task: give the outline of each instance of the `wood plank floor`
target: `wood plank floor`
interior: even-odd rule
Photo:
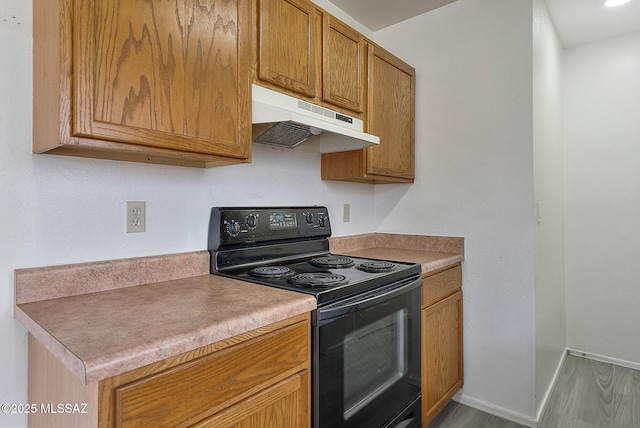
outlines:
[[[566,359],[542,421],[540,428],[572,427],[579,428],[640,428],[640,371],[575,356],[568,356]]]
[[[575,356],[567,356],[539,428],[640,428],[640,371]],[[521,428],[522,426],[468,407],[452,400],[426,428]]]
[[[515,423],[464,405],[451,400],[445,407],[427,426],[427,428],[524,428],[523,426]]]

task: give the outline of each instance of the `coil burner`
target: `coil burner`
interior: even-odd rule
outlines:
[[[310,273],[303,273],[292,276],[289,281],[295,285],[301,287],[328,287],[347,284],[349,281],[346,276],[322,272],[312,272]]]
[[[285,266],[263,266],[249,270],[249,275],[260,278],[277,279],[286,278],[290,276],[294,275],[295,272],[291,269]]]
[[[397,266],[395,264],[387,261],[371,261],[369,262],[365,262],[357,266],[357,268],[363,271],[373,273],[386,272],[392,270]]]
[[[334,268],[347,268],[353,266],[354,262],[351,258],[342,256],[328,256],[314,258],[308,262],[314,266],[329,269]]]

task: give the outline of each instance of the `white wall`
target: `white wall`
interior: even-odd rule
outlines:
[[[536,411],[540,419],[543,408],[566,348],[565,321],[564,200],[562,94],[562,66],[563,50],[543,0],[535,0],[533,28],[534,42],[534,82],[533,86],[534,102],[534,199],[539,206],[539,218],[535,225],[535,261],[536,319]]]
[[[320,181],[319,154],[255,146],[253,164],[204,170],[31,154],[31,2],[7,0],[0,3],[0,282],[0,335],[5,343],[0,358],[0,403],[26,403],[26,332],[12,317],[14,269],[19,268],[205,249],[209,208],[216,205],[325,204],[331,209],[334,236],[378,231],[465,236],[467,259],[464,264],[466,384],[461,399],[527,423],[535,418],[559,355],[563,339],[563,291],[560,267],[566,258],[566,342],[569,347],[640,365],[640,342],[634,340],[640,320],[639,256],[637,220],[640,216],[640,124],[640,34],[636,34],[570,49],[565,54],[564,81],[558,82],[559,48],[540,0],[514,0],[462,0],[374,34],[374,39],[416,67],[418,74],[416,116],[416,181],[415,185],[368,185]],[[124,234],[124,200],[147,200],[148,222],[145,234]],[[364,29],[325,0],[314,1],[371,37]],[[563,254],[561,180],[564,156],[566,248]],[[0,414],[0,426],[26,426],[25,417]],[[351,203],[352,223],[341,223],[342,203]],[[542,223],[536,225],[533,201],[542,202]],[[559,136],[562,118],[565,122],[563,154]],[[557,93],[563,86],[564,109]]]
[[[465,236],[466,260],[463,266],[465,358],[465,384],[461,399],[480,407],[487,406],[514,419],[531,423],[535,418],[535,330],[533,181],[532,10],[531,0],[461,0],[375,33],[375,40],[412,64],[417,70],[416,143],[416,181],[414,186],[376,186],[375,204],[381,231]]]
[[[320,181],[320,154],[254,145],[253,164],[217,168],[208,170],[31,154],[32,92],[32,10],[31,1],[5,0],[0,3],[0,139],[0,333],[3,343],[0,359],[0,403],[27,403],[27,354],[25,329],[13,319],[13,270],[18,268],[200,250],[205,250],[210,207],[220,205],[254,205],[323,204],[328,206],[333,222],[334,236],[370,232],[376,229],[373,186],[369,185]],[[147,202],[147,233],[124,234],[124,204],[126,200],[143,200]],[[26,416],[0,414],[0,426],[26,426]],[[342,223],[342,203],[351,203],[351,223]]]
[[[565,52],[564,101],[565,133],[566,219],[567,340],[569,348],[624,361],[640,368],[640,342],[638,334],[640,323],[640,230],[640,60],[640,32],[622,37],[614,38],[569,49]]]

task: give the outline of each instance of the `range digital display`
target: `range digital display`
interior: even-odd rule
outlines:
[[[294,213],[290,212],[271,212],[269,222],[271,231],[272,230],[293,229],[297,227],[296,221],[296,217]]]

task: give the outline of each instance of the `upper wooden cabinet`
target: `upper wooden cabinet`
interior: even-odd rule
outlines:
[[[368,112],[367,129],[369,133],[380,136],[381,145],[368,149],[368,157],[367,174],[402,181],[413,182],[414,176],[415,116],[415,69],[384,50],[370,43],[368,53],[369,71]]]
[[[366,84],[366,67],[365,56],[366,44],[362,35],[325,12],[323,19],[323,61],[322,76],[323,100],[327,102],[359,113],[363,113],[364,95]]]
[[[367,55],[368,67],[366,132],[380,136],[380,145],[356,151],[322,154],[322,179],[339,180],[372,183],[411,183],[414,179],[415,162],[414,158],[415,136],[415,69],[376,45],[369,42]]]
[[[271,83],[277,87],[287,89],[306,96],[314,98],[317,94],[316,83],[318,39],[316,32],[317,19],[316,10],[312,3],[302,0],[258,0],[258,21],[257,25],[258,39],[258,78],[263,81]]]
[[[186,2],[105,0],[93,2],[74,0],[34,0],[34,151],[81,156],[205,167],[250,161],[250,115],[251,53],[250,0],[190,0]]]
[[[257,14],[254,81],[258,84],[296,96],[302,96],[314,103],[342,111],[362,119],[364,108],[364,93],[366,85],[365,40],[361,34],[317,7],[307,0],[255,0],[257,4],[255,9]]]

